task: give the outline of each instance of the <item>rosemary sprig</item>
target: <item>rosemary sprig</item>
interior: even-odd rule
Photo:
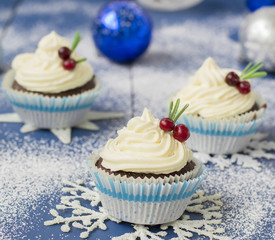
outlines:
[[[173,101],[170,102],[168,117],[169,118],[173,120],[175,123],[178,119],[187,108],[188,108],[189,104],[186,104],[178,113],[178,109],[180,104],[180,100],[179,98],[176,100],[175,107]]]
[[[174,108],[171,115],[171,119],[174,120],[174,118],[178,110],[179,105],[180,101],[179,97],[177,100]]]
[[[244,80],[254,78],[263,77],[267,75],[268,74],[264,71],[257,72],[259,69],[263,67],[263,64],[260,62],[256,64],[253,66],[252,67],[252,62],[250,62],[245,68],[243,71],[240,76],[240,80]]]
[[[80,41],[80,35],[79,31],[77,32],[76,32],[73,43],[72,42],[71,52],[73,52],[77,46]]]
[[[188,108],[189,104],[186,104],[182,109],[176,116],[174,119],[174,121],[175,123],[178,119],[187,108]]]
[[[171,101],[170,104],[169,109],[168,118],[171,118],[171,113],[173,109],[173,101]]]
[[[76,63],[79,63],[87,60],[87,58],[82,58],[78,60],[77,59]]]

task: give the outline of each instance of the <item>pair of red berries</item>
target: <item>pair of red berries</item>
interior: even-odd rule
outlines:
[[[247,81],[244,80],[248,79],[257,78],[266,76],[268,74],[267,73],[263,71],[259,71],[263,66],[262,62],[256,63],[254,66],[252,62],[250,62],[245,68],[240,75],[239,75],[234,72],[230,72],[226,75],[225,80],[228,85],[233,86],[237,88],[241,94],[246,94],[250,93],[251,89],[250,83]]]
[[[190,136],[190,133],[188,128],[183,124],[181,124],[175,125],[175,123],[172,119],[168,118],[164,118],[160,120],[160,128],[164,130],[165,131],[173,131],[173,137],[177,140],[181,142],[183,142],[187,140]]]
[[[86,58],[84,58],[77,60],[77,61],[71,58],[70,58],[72,53],[75,49],[80,41],[80,34],[78,31],[75,35],[73,43],[71,49],[65,46],[61,47],[58,51],[58,54],[61,59],[63,59],[63,63],[62,64],[64,69],[67,70],[73,70],[77,64],[81,62],[86,61]]]
[[[241,94],[247,94],[251,91],[251,87],[249,82],[247,81],[240,81],[240,77],[234,72],[229,72],[226,76],[225,81],[226,79],[226,83],[230,86],[233,86],[237,87],[237,88]]]
[[[58,54],[61,59],[63,59],[63,63],[62,64],[63,68],[67,70],[71,70],[74,69],[77,63],[75,60],[70,58],[71,54],[71,50],[67,47],[62,47],[58,50]]]

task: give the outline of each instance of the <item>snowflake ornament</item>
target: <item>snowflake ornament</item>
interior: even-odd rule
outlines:
[[[89,121],[94,120],[100,120],[107,119],[120,118],[124,116],[124,114],[120,113],[107,112],[89,111],[87,115],[85,120],[81,123],[73,127],[82,129],[91,130],[96,131],[94,130],[99,130],[99,127],[95,124]],[[38,130],[40,129],[36,127],[26,123],[20,119],[19,115],[16,113],[7,113],[5,114],[0,114],[0,122],[17,123],[24,123],[24,124],[20,130],[21,133],[26,133]],[[59,140],[65,144],[69,144],[71,141],[71,136],[72,126],[67,128],[53,129],[49,129]]]
[[[192,238],[194,233],[208,237],[210,239],[227,240],[231,239],[220,235],[226,232],[224,228],[215,227],[222,223],[220,210],[223,204],[220,200],[221,196],[217,194],[205,196],[203,191],[197,191],[197,193],[193,195],[189,205],[181,218],[173,222],[161,225],[159,225],[159,230],[156,232],[152,232],[148,226],[132,224],[134,232],[128,233],[112,238],[114,240],[145,240],[149,239],[156,240],[164,240],[164,238],[168,233],[168,228],[172,228],[177,237],[172,239],[188,239]],[[106,230],[107,228],[105,221],[110,220],[117,223],[120,223],[120,221],[108,215],[108,214],[101,205],[100,202],[99,194],[93,182],[90,183],[91,189],[85,186],[81,180],[79,180],[75,183],[68,181],[62,181],[67,186],[62,189],[62,191],[69,194],[61,198],[61,204],[56,206],[57,211],[54,209],[50,210],[50,214],[55,218],[51,220],[43,222],[47,226],[58,224],[61,224],[61,231],[65,232],[69,232],[72,227],[83,230],[79,237],[84,238],[88,238],[91,232],[92,232],[96,229]],[[65,210],[72,210],[71,216],[67,217],[62,217],[57,210]],[[83,203],[84,200],[89,202],[89,207],[85,207]],[[192,219],[192,215],[196,214],[196,219]]]
[[[257,159],[264,158],[268,160],[275,160],[275,154],[270,152],[275,150],[275,141],[266,141],[267,134],[257,133],[253,137],[248,146],[244,149],[242,153],[237,153],[230,155],[225,154],[221,155],[215,154],[215,155],[199,152],[194,152],[194,156],[201,161],[206,164],[206,163],[211,162],[218,166],[222,171],[229,167],[233,164],[238,164],[245,168],[251,168],[257,171],[262,171],[262,164]]]
[[[155,240],[162,240],[164,239],[160,237],[165,237],[168,233],[165,231],[160,231],[156,233],[150,231],[148,226],[133,224],[134,232],[132,233],[127,233],[123,235],[117,237],[113,237],[112,240],[135,240],[139,239],[144,240],[150,239]]]
[[[116,222],[120,222],[114,218],[108,215],[106,211],[101,207],[98,208],[98,211],[93,210],[92,207],[97,206],[100,202],[98,193],[95,188],[92,190],[88,188],[83,185],[83,181],[78,180],[76,184],[69,181],[62,181],[65,185],[69,186],[62,189],[62,191],[66,193],[70,193],[70,196],[62,196],[60,205],[56,205],[56,209],[60,210],[71,209],[72,211],[72,217],[64,217],[60,216],[56,210],[52,209],[50,211],[51,215],[55,217],[54,219],[43,223],[47,226],[57,224],[63,224],[61,227],[61,231],[65,232],[69,232],[71,230],[70,223],[74,227],[83,230],[80,236],[82,238],[88,238],[91,232],[98,228],[104,230],[108,229],[104,222],[107,220],[111,220]],[[78,199],[86,200],[90,201],[90,208],[84,207]],[[94,183],[92,182],[89,184],[94,187]]]
[[[225,228],[215,228],[214,226],[222,223],[221,219],[222,215],[219,211],[223,204],[220,200],[221,196],[222,195],[216,194],[208,196],[204,196],[204,191],[198,190],[196,194],[193,195],[191,200],[188,206],[184,212],[195,213],[201,214],[202,218],[197,220],[193,220],[188,213],[184,213],[181,219],[178,220],[171,223],[161,225],[161,229],[165,230],[169,227],[173,227],[174,231],[178,236],[177,238],[172,238],[171,240],[183,239],[184,240],[190,239],[193,235],[192,232],[201,235],[209,237],[209,239],[228,240],[232,238],[219,235],[217,234],[225,233]]]

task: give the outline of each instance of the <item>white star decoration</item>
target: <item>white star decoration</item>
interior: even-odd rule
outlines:
[[[89,121],[94,120],[100,120],[107,119],[120,118],[124,116],[124,114],[122,113],[106,112],[90,111],[87,115],[85,120],[80,124],[72,127],[90,130],[99,130],[99,127],[95,124]],[[71,141],[71,134],[72,126],[67,128],[53,129],[49,129],[59,140],[65,144],[69,144]],[[20,118],[17,113],[8,113],[6,114],[0,114],[0,122],[19,123],[25,123]],[[26,133],[38,130],[40,129],[36,127],[26,123],[21,127],[20,132],[22,133]]]
[[[220,211],[223,204],[220,200],[221,196],[217,194],[205,196],[203,191],[198,191],[193,196],[185,212],[181,218],[173,222],[161,225],[159,225],[159,230],[156,232],[151,231],[149,226],[132,224],[134,232],[126,233],[120,236],[111,238],[114,240],[135,240],[140,239],[145,240],[149,239],[158,240],[164,240],[164,238],[168,233],[168,228],[172,229],[177,236],[175,239],[182,239],[187,240],[193,237],[193,233],[205,236],[210,239],[227,240],[232,239],[221,235],[225,232],[224,228],[215,227],[222,223],[222,215]],[[98,228],[106,231],[107,227],[105,221],[110,220],[119,224],[120,221],[108,215],[108,214],[101,205],[100,201],[99,194],[93,182],[90,183],[91,188],[85,187],[82,180],[78,180],[76,184],[69,181],[63,181],[63,183],[68,186],[62,189],[62,191],[70,194],[61,197],[61,205],[56,205],[56,209],[60,210],[71,210],[72,212],[71,216],[67,217],[62,217],[55,209],[51,209],[50,214],[55,218],[52,220],[48,220],[43,223],[47,226],[61,224],[61,231],[68,232],[71,230],[71,226],[83,230],[79,237],[84,238],[88,238],[91,233]],[[84,206],[83,201],[89,201],[89,207]],[[196,215],[195,219],[193,219],[191,214]]]
[[[194,156],[206,164],[206,163],[211,162],[218,166],[222,170],[224,170],[232,165],[236,163],[241,166],[245,168],[251,168],[257,171],[262,171],[262,164],[257,159],[262,158],[269,160],[275,160],[274,150],[275,150],[275,141],[266,141],[267,134],[257,133],[253,137],[249,144],[241,153],[237,153],[230,155],[217,155],[219,154],[212,155],[205,153],[198,152],[194,153]]]

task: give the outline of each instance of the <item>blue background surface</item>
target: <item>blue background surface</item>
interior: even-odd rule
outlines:
[[[81,33],[82,40],[77,49],[80,55],[87,57],[104,86],[92,110],[124,112],[126,116],[122,119],[95,121],[102,128],[97,133],[73,128],[72,135],[72,144],[64,145],[48,131],[42,130],[26,134],[20,134],[21,124],[0,123],[0,191],[2,202],[0,202],[0,239],[78,239],[81,232],[73,227],[71,233],[63,233],[60,229],[60,225],[44,226],[43,222],[53,218],[48,211],[60,203],[62,179],[75,180],[79,178],[87,182],[91,179],[85,159],[94,150],[102,147],[109,138],[116,136],[116,130],[122,128],[132,116],[140,115],[144,107],[148,107],[156,117],[166,116],[168,96],[185,85],[188,79],[208,56],[212,56],[220,66],[242,69],[245,64],[240,62],[240,46],[238,40],[238,31],[245,17],[250,13],[245,5],[245,1],[206,0],[193,8],[174,12],[159,12],[147,10],[153,21],[154,29],[151,45],[145,54],[134,63],[126,65],[115,64],[99,54],[94,45],[90,29],[93,18],[106,1],[40,0],[23,0],[19,1],[1,0],[0,5],[0,30],[3,53],[1,68],[8,69],[13,58],[19,53],[35,51],[39,39],[53,30],[71,40],[78,29]],[[274,161],[259,159],[263,166],[263,171],[258,173],[251,169],[245,169],[240,166],[234,165],[224,171],[211,164],[207,164],[209,175],[201,187],[207,194],[222,193],[224,205],[222,211],[224,215],[222,227],[226,229],[226,235],[238,239],[270,239],[274,237],[272,230],[274,219],[272,215],[274,192]],[[275,140],[275,105],[274,90],[275,86],[274,75],[269,75],[266,79],[253,79],[252,86],[266,98],[268,106],[266,117],[260,132],[269,133],[268,140]],[[97,230],[93,232],[89,239],[108,239],[134,230],[128,223],[119,224],[107,222],[108,231]],[[2,91],[0,91],[0,113],[13,112],[12,108]],[[167,239],[177,236],[170,230]],[[200,236],[194,235],[193,239],[205,239]]]

